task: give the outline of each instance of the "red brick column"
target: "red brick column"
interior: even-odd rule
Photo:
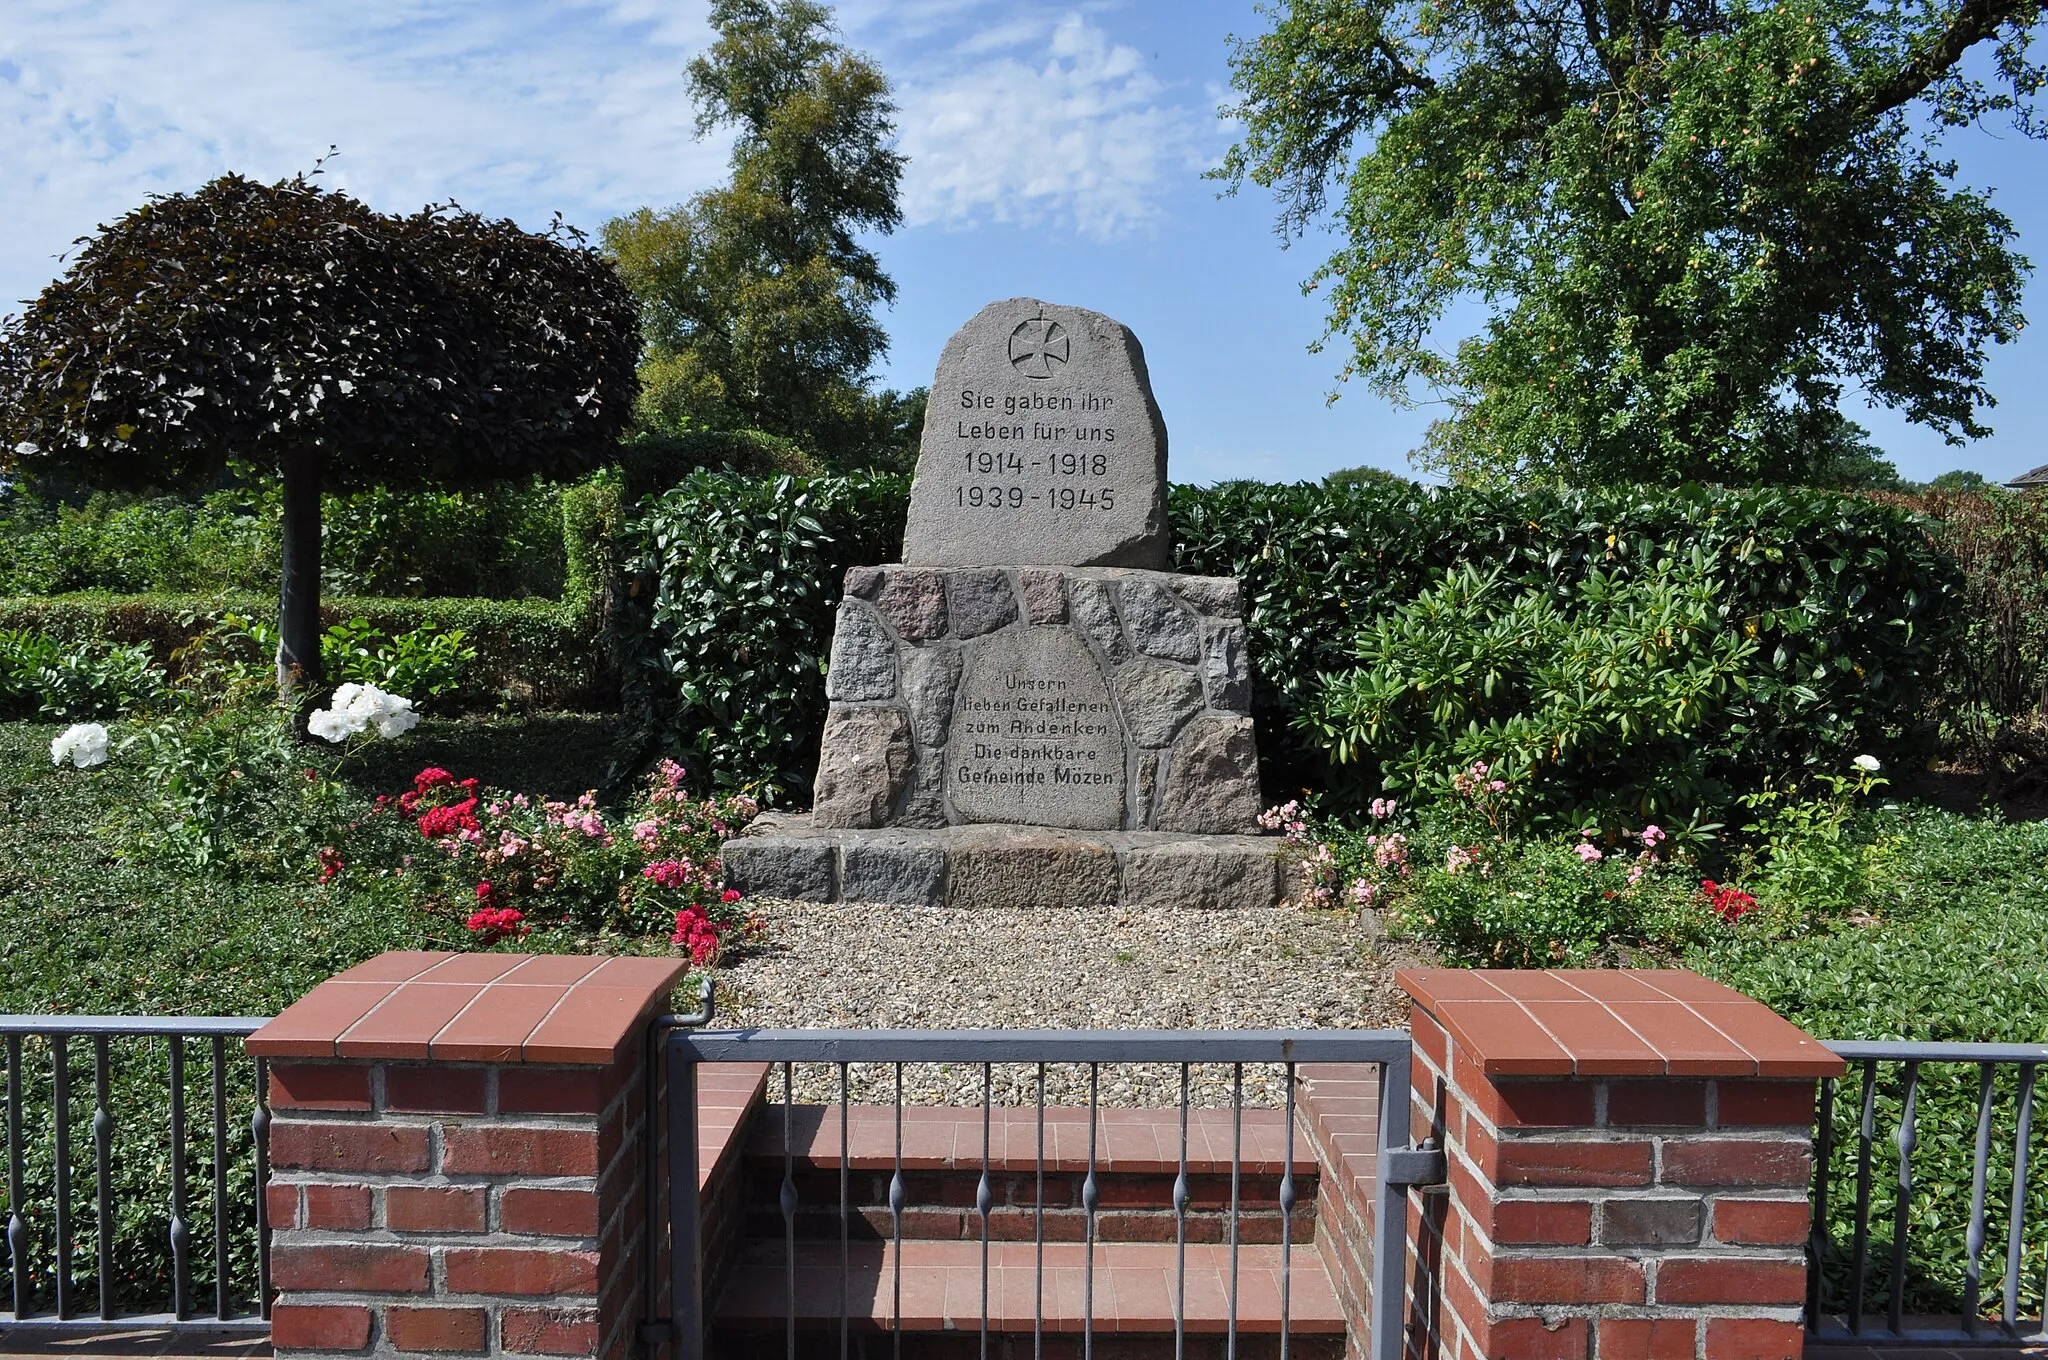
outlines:
[[[662,1009],[684,966],[679,960],[394,952],[323,982],[246,1042],[250,1053],[270,1060],[271,1099],[273,1338],[276,1353],[448,1353],[626,1357],[641,1313],[646,1118],[644,1060],[647,1021]]]
[[[1796,1360],[1800,1356],[1815,1080],[1844,1069],[1821,1045],[1760,1004],[1689,971],[1418,970],[1396,975],[1413,999],[1415,1136],[1436,1136],[1447,1151],[1449,1190],[1415,1198],[1409,1322],[1410,1354],[1447,1360]]]

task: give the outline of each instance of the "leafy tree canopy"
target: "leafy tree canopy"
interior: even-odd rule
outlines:
[[[1278,195],[1284,236],[1333,217],[1341,243],[1305,286],[1327,291],[1327,341],[1349,342],[1344,372],[1399,400],[1425,389],[1449,402],[1422,450],[1428,464],[1465,480],[1552,471],[1579,480],[1815,481],[1817,444],[1798,433],[1831,412],[1845,382],[1956,441],[1983,435],[1985,349],[2016,334],[2028,262],[2014,248],[2014,227],[1985,194],[1958,185],[1939,134],[1999,113],[2033,136],[2043,69],[2027,58],[2048,0],[1933,0],[1925,5],[1822,0],[1285,0],[1265,9],[1273,28],[1232,54],[1244,136],[1215,173],[1234,189],[1248,180]],[[1490,312],[1479,332],[1446,354],[1431,342],[1453,303],[1476,298]],[[1964,56],[1986,47],[1993,80],[1966,73]]]
[[[392,217],[300,176],[267,186],[229,174],[192,193],[156,197],[85,240],[71,268],[22,313],[0,322],[0,456],[24,473],[63,475],[90,485],[135,489],[204,487],[235,459],[275,473],[284,461],[317,453],[330,476],[358,483],[466,485],[541,472],[573,472],[603,459],[634,404],[637,315],[633,300],[603,259],[557,233],[538,235],[447,206]]]
[[[902,220],[896,199],[904,158],[891,149],[893,107],[886,78],[870,60],[838,42],[826,7],[807,0],[715,0],[710,16],[717,40],[688,70],[700,133],[733,128],[732,182],[665,211],[643,209],[606,224],[602,243],[643,303],[647,342],[639,420],[653,431],[751,428],[796,441],[836,462],[865,461],[908,397],[870,393],[864,377],[888,346],[873,309],[894,299],[895,287],[858,234],[891,232]]]
[[[1409,479],[1390,471],[1369,464],[1335,470],[1322,479],[1327,486],[1366,485],[1388,487],[1399,487],[1412,485]]]
[[[279,671],[281,688],[319,680],[320,495],[324,483],[468,485],[538,473],[573,473],[609,457],[635,403],[638,307],[610,266],[560,227],[541,236],[446,205],[403,216],[384,215],[300,176],[267,186],[229,174],[192,193],[156,197],[85,240],[73,266],[23,313],[0,324],[0,468],[115,488],[189,489],[209,484],[233,463],[280,474],[284,495]]]
[[[1983,492],[1995,488],[1981,473],[1972,470],[1956,469],[1936,476],[1928,485],[1932,490],[1957,493]]]

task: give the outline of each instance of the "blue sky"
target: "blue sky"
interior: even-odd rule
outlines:
[[[1131,325],[1144,343],[1170,434],[1175,479],[1315,477],[1360,462],[1401,470],[1432,412],[1396,409],[1357,387],[1326,405],[1340,357],[1307,351],[1320,331],[1320,308],[1297,287],[1325,251],[1315,239],[1281,250],[1262,194],[1221,201],[1200,174],[1232,141],[1215,110],[1227,95],[1226,34],[1262,30],[1249,0],[1156,0],[1023,6],[995,0],[847,0],[836,7],[848,40],[875,56],[897,86],[907,226],[876,245],[902,292],[885,320],[894,342],[883,377],[900,388],[928,381],[946,336],[987,300],[1024,293],[1104,311]],[[703,0],[7,0],[0,59],[0,311],[43,287],[72,239],[156,192],[189,189],[226,170],[275,179],[339,145],[330,180],[388,211],[447,198],[539,228],[557,211],[587,230],[634,206],[674,204],[724,175],[724,145],[695,139],[680,71],[707,38]],[[1957,449],[1891,415],[1848,404],[1910,477],[1966,466],[1999,480],[2048,461],[2048,339],[2037,326],[1992,358],[1993,437]],[[2032,253],[2048,265],[2048,148],[2005,131],[1971,130],[1950,142],[1967,182],[1992,187]],[[2047,305],[2038,279],[2027,294],[2033,312]]]

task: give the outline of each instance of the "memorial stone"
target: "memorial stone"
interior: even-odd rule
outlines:
[[[829,900],[881,900],[961,905],[1268,904],[1282,891],[1277,844],[1254,835],[1260,793],[1239,582],[1166,573],[1165,434],[1136,338],[1115,320],[1075,308],[1016,298],[984,308],[946,347],[932,391],[905,537],[905,563],[849,569],[825,686],[830,701],[810,817],[764,820],[759,831],[725,846],[727,880],[742,890]]]
[[[1165,426],[1151,391],[1142,349],[1128,328],[1098,313],[1018,297],[986,306],[946,344],[930,393],[904,539],[905,562],[912,565],[1093,565],[1164,569],[1168,555],[1165,496],[1167,448]]]

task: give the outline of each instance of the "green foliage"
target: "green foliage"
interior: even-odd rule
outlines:
[[[1329,677],[1298,720],[1340,763],[1376,759],[1388,789],[1428,795],[1476,761],[1488,761],[1534,803],[1574,825],[1648,817],[1672,820],[1726,805],[1728,776],[1742,774],[1743,701],[1757,647],[1738,619],[1722,622],[1718,589],[1697,546],[1688,557],[1655,561],[1630,577],[1596,569],[1559,592],[1547,584],[1509,593],[1498,567],[1484,575],[1468,564],[1359,632],[1354,669]]]
[[[1961,566],[1965,586],[1956,611],[1960,619],[1939,662],[1941,713],[1950,742],[1978,764],[2001,774],[2008,765],[2020,767],[2042,758],[2040,720],[2048,690],[2048,499],[2007,494],[2001,490],[1946,492],[1931,490],[1915,495],[1882,499],[1925,516],[1933,543]]]
[[[443,691],[432,707],[443,714],[509,706],[524,708],[608,707],[616,702],[617,684],[594,611],[574,604],[474,599],[386,600],[343,598],[325,602],[322,621],[328,630],[360,619],[356,633],[372,643],[369,656],[348,663],[361,669],[337,679],[374,679],[380,668],[400,667],[438,687],[457,679],[457,688]],[[233,654],[248,666],[262,666],[261,647],[275,645],[262,597],[229,594],[121,596],[80,594],[47,598],[0,600],[0,629],[22,629],[72,645],[97,642],[146,647],[149,656],[176,675],[181,671],[180,653],[231,616],[240,619],[245,640]]]
[[[1249,180],[1279,196],[1283,237],[1332,216],[1342,240],[1307,284],[1328,298],[1326,339],[1349,346],[1344,372],[1401,401],[1423,388],[1451,405],[1422,450],[1427,463],[1473,481],[1558,473],[1580,482],[1813,482],[1811,426],[1831,424],[1845,383],[1956,440],[1983,435],[1985,350],[2017,335],[2028,261],[2014,250],[2015,227],[1941,155],[1941,132],[2004,111],[2028,134],[2043,73],[2025,54],[2044,11],[2040,0],[1961,8],[1870,7],[1839,0],[1523,10],[1460,0],[1276,0],[1269,33],[1237,44],[1231,61],[1244,135],[1215,173],[1234,188]],[[1455,306],[1476,301],[1489,312],[1482,329],[1446,355],[1439,327]],[[1963,73],[1965,55],[1994,50],[1999,91]]]
[[[1361,485],[1400,486],[1412,485],[1411,480],[1385,469],[1370,465],[1361,465],[1332,471],[1323,478],[1324,484],[1332,486]]]
[[[702,778],[726,788],[759,783],[802,797],[814,772],[825,707],[823,675],[845,571],[850,566],[897,560],[908,497],[908,479],[896,476],[753,479],[700,472],[649,506],[634,526],[636,556],[627,564],[640,584],[639,597],[620,621],[624,698],[640,746],[672,755]]]
[[[918,397],[868,392],[864,376],[888,345],[872,311],[894,299],[895,287],[859,236],[890,233],[901,219],[896,199],[904,159],[887,146],[894,129],[887,80],[872,62],[838,42],[826,7],[807,0],[715,0],[710,17],[716,41],[688,69],[700,134],[733,129],[732,182],[662,212],[644,208],[605,225],[604,247],[641,301],[648,343],[637,415],[641,429],[673,439],[708,430],[756,429],[794,442],[838,467],[901,463],[905,406]]]
[[[279,534],[280,500],[274,484],[215,491],[196,498],[137,498],[100,492],[78,506],[17,489],[0,494],[0,596],[59,595],[71,591],[260,591],[274,589],[280,569]],[[334,593],[421,597],[472,595],[505,598],[561,595],[565,568],[561,503],[571,489],[542,484],[515,483],[462,491],[382,490],[323,496],[323,588]]]
[[[1998,489],[1980,473],[1973,470],[1956,469],[1938,475],[1927,486],[1928,490],[1953,493],[1984,493]]]
[[[1841,767],[1854,753],[1894,751],[1920,739],[1960,594],[1959,575],[1913,517],[1866,499],[1802,490],[1480,490],[1231,483],[1208,489],[1173,487],[1169,498],[1177,570],[1243,578],[1260,745],[1269,789],[1329,788],[1335,807],[1360,808],[1377,786],[1373,766],[1334,766],[1293,722],[1312,702],[1318,676],[1350,670],[1352,640],[1464,563],[1497,576],[1504,599],[1544,591],[1563,613],[1595,573],[1619,587],[1697,559],[1712,590],[1714,627],[1754,637],[1756,649],[1734,741],[1748,779]]]
[[[369,684],[420,703],[460,691],[478,654],[461,629],[444,631],[432,623],[392,636],[359,615],[336,622],[322,631],[321,644],[323,671],[334,683]],[[229,613],[193,643],[208,663],[232,670],[241,681],[266,672],[277,647],[277,630],[260,620]],[[188,683],[205,679],[188,673]]]
[[[270,470],[317,452],[330,473],[350,484],[459,486],[585,468],[597,462],[628,420],[636,387],[637,307],[611,268],[560,231],[540,236],[449,207],[392,217],[299,177],[264,186],[229,174],[190,194],[159,195],[89,237],[62,278],[0,329],[0,454],[28,474],[63,473],[92,485],[139,489],[208,486],[235,461]]]
[[[147,706],[164,689],[165,673],[154,664],[148,647],[95,641],[65,644],[39,633],[18,629],[0,629],[0,720],[40,716],[65,721],[112,718]]]
[[[2041,1043],[2048,1040],[2048,968],[2038,944],[2048,929],[2048,825],[1973,818],[1912,805],[1879,809],[1853,828],[1846,841],[1865,848],[1853,913],[1762,923],[1765,928],[1710,932],[1683,962],[1754,997],[1818,1037],[1917,1041]],[[1975,1065],[1930,1064],[1921,1068],[1907,1278],[1908,1312],[1954,1312],[1962,1292],[1978,1082]],[[1884,1065],[1878,1087],[1871,1264],[1865,1306],[1881,1312],[1891,1284],[1889,1238],[1898,1156],[1890,1134],[1898,1128],[1902,1093],[1897,1065]],[[1860,1078],[1853,1073],[1836,1095],[1834,1185],[1853,1187]],[[1852,1192],[1832,1198],[1829,1306],[1845,1303]],[[1994,1187],[2010,1182],[2014,1094],[2008,1073],[1995,1090],[1997,1128],[1989,1174]],[[2024,1260],[2037,1262],[2048,1247],[2048,1188],[2036,1183],[2029,1193]],[[1989,1198],[1988,1240],[2006,1241],[2007,1198],[2001,1190]],[[2003,1252],[1985,1254],[1985,1298],[2003,1289]],[[2021,1281],[2021,1310],[2039,1308],[2041,1276],[2031,1267]]]

